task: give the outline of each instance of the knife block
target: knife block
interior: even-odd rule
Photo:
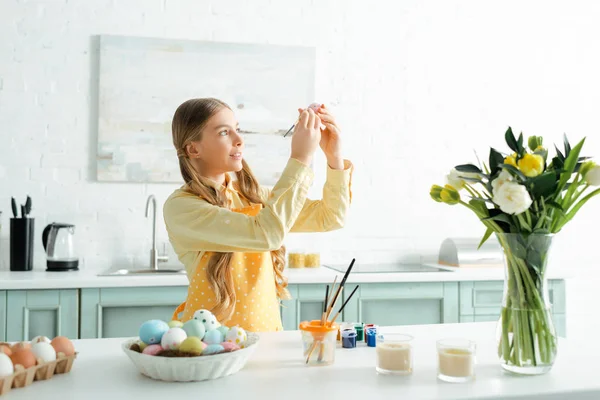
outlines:
[[[10,218],[10,271],[31,271],[33,267],[34,230],[34,218]]]

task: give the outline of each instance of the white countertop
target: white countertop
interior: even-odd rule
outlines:
[[[30,399],[87,399],[166,399],[170,398],[189,399],[195,398],[212,399],[329,399],[567,399],[572,400],[600,398],[600,387],[594,355],[600,348],[597,341],[587,341],[585,345],[560,339],[558,349],[558,355],[554,368],[546,375],[525,377],[510,375],[502,371],[496,356],[495,322],[437,325],[405,326],[393,329],[414,335],[414,371],[412,376],[403,377],[378,375],[375,371],[375,349],[361,344],[355,349],[337,349],[335,365],[323,367],[308,367],[303,362],[301,342],[298,330],[261,334],[259,346],[246,366],[236,374],[212,381],[181,383],[156,381],[141,375],[121,349],[122,339],[94,339],[73,341],[79,354],[70,373],[56,376],[49,381],[35,382],[26,388],[12,390],[5,398],[13,400]],[[435,341],[444,337],[467,337],[477,342],[476,380],[463,384],[452,384],[438,381],[436,377],[436,358]]]
[[[129,276],[97,276],[102,270],[85,270],[66,272],[48,272],[41,270],[23,272],[9,271],[0,271],[0,290],[45,289],[96,288],[123,287],[183,286],[188,286],[188,280],[185,275]],[[503,268],[454,268],[444,267],[448,272],[389,273],[351,273],[348,278],[348,283],[441,282],[499,280],[503,280]],[[340,281],[344,274],[325,267],[318,268],[290,269],[285,270],[290,284],[309,284],[332,283],[337,274]],[[550,269],[548,273],[548,279],[564,279],[571,276],[563,270],[554,270]]]

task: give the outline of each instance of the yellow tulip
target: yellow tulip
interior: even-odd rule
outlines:
[[[430,194],[431,198],[437,202],[442,202],[441,195],[441,193],[443,189],[441,186],[437,185],[433,185],[430,190]]]
[[[504,164],[512,165],[513,166],[517,168],[518,168],[516,160],[517,154],[515,153],[512,154],[514,155],[511,155],[505,158],[504,160]]]
[[[460,200],[460,195],[456,189],[453,186],[449,185],[445,185],[440,194],[440,197],[443,202],[450,205],[454,205],[458,203]]]
[[[525,176],[530,177],[534,177],[539,175],[543,172],[544,168],[544,161],[543,157],[537,154],[525,154],[518,162],[518,166],[521,171]]]

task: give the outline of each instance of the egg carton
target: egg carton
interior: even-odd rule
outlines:
[[[50,379],[55,375],[68,373],[70,372],[74,361],[78,354],[76,351],[73,355],[66,357],[63,352],[58,352],[56,361],[44,362],[38,358],[36,365],[26,369],[21,365],[15,365],[15,372],[11,375],[0,379],[0,396],[14,389],[25,387],[36,381],[41,381]],[[10,345],[7,343],[0,343],[1,344]]]

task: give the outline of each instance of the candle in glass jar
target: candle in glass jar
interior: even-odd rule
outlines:
[[[474,376],[475,357],[475,343],[465,339],[444,339],[437,342],[438,352],[438,377],[442,380],[450,382],[465,382],[469,380]]]
[[[377,336],[376,344],[377,364],[376,370],[380,373],[387,374],[405,375],[412,373],[413,366],[411,341],[412,337],[408,335],[396,334],[383,334]]]

